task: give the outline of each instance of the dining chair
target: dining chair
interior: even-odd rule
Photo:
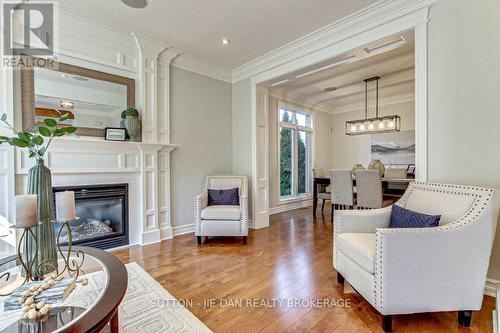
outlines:
[[[330,201],[331,199],[330,186],[323,184],[317,184],[317,198],[322,200],[321,213],[323,214],[325,203],[325,201]],[[313,173],[313,177],[320,177],[324,175],[324,171],[323,169],[313,168],[312,171]]]
[[[346,209],[352,209],[355,204],[352,173],[350,169],[331,169],[330,172],[331,196],[331,203],[332,211],[331,220],[333,223],[333,218],[334,210],[339,208]]]
[[[357,207],[363,209],[369,209],[382,208],[384,205],[383,194],[382,181],[379,170],[358,170],[354,172],[356,183],[357,202]]]

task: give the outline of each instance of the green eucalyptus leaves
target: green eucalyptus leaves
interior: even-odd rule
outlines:
[[[4,113],[0,118],[0,126],[8,129],[12,131],[14,135],[14,137],[0,136],[0,144],[6,143],[19,148],[28,148],[30,158],[42,159],[51,143],[53,138],[75,133],[77,128],[70,126],[60,126],[62,122],[66,121],[68,118],[68,114],[62,114],[58,119],[48,118],[44,119],[44,126],[40,126],[38,129],[38,133],[32,133],[21,131],[22,132],[17,132],[12,125],[8,123],[6,114]]]

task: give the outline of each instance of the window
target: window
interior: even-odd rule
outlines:
[[[280,196],[281,199],[286,199],[303,196],[311,193],[312,151],[312,118],[309,113],[281,108],[279,110],[279,154]]]

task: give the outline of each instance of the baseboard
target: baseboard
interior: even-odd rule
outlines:
[[[491,278],[487,278],[485,288],[484,294],[488,296],[495,297],[496,297],[496,287],[499,283],[500,285],[500,281]]]
[[[305,199],[307,200],[296,201],[288,203],[281,204],[278,206],[269,209],[269,214],[271,215],[285,212],[297,209],[309,207],[313,205],[312,199]]]
[[[167,226],[165,227],[161,227],[160,230],[160,236],[161,240],[165,240],[173,238],[173,229],[171,226]]]
[[[155,229],[157,230],[146,231],[142,233],[141,246],[157,243],[161,241],[161,236],[160,231],[159,229]]]
[[[109,252],[113,253],[112,252],[121,250],[128,249],[132,247],[138,246],[142,246],[139,244],[127,244],[129,245],[120,246],[107,249],[105,249],[105,251]]]
[[[184,225],[180,226],[177,226],[173,228],[173,235],[174,237],[177,236],[190,233],[194,233],[195,226],[194,223],[192,224]]]

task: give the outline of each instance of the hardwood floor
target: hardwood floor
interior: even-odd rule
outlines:
[[[125,263],[136,261],[179,300],[193,300],[193,306],[188,309],[215,332],[381,332],[381,318],[372,307],[359,296],[353,293],[344,293],[343,287],[336,282],[336,273],[332,266],[332,225],[329,220],[330,211],[326,209],[324,217],[312,218],[311,208],[272,215],[269,228],[250,231],[247,245],[243,246],[240,238],[211,238],[198,247],[194,234],[185,235],[157,244],[141,247],[137,246],[113,252]],[[485,296],[481,312],[473,312],[471,327],[466,329],[457,326],[457,312],[395,316],[393,323],[394,332],[492,332],[492,311],[495,299]],[[245,307],[246,301],[254,299],[258,301],[272,299],[301,300],[324,299],[349,301],[349,307],[314,307],[287,306],[265,307],[266,303],[255,307]],[[218,305],[207,309],[202,309],[206,299],[214,299]],[[243,303],[241,307],[236,304],[239,300]]]

